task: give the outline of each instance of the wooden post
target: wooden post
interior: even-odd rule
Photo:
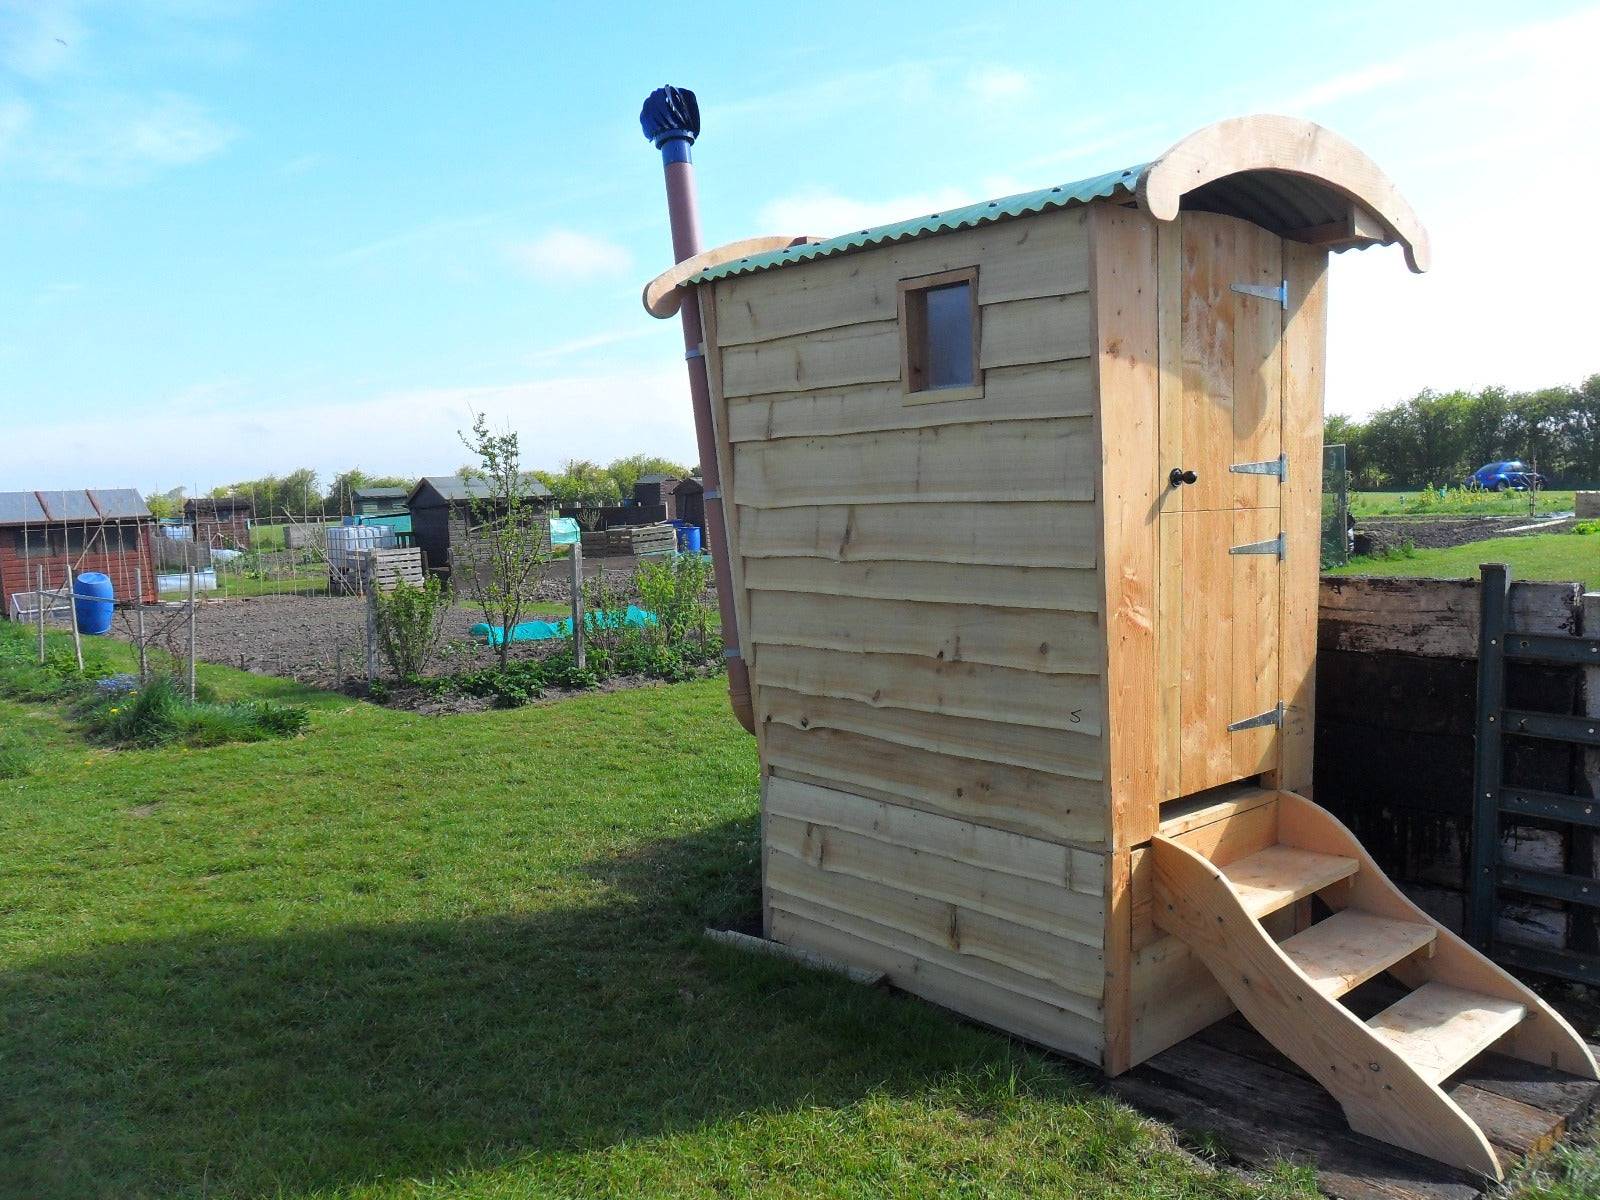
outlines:
[[[147,662],[146,635],[142,597],[142,568],[135,568],[135,614],[139,667],[139,678],[142,686],[147,680],[148,669]]]
[[[192,703],[196,698],[196,577],[194,566],[191,563],[188,572],[188,610],[187,614],[188,630],[188,698]]]
[[[377,599],[375,589],[368,588],[366,595],[366,618],[365,627],[366,673],[369,689],[377,682]]]
[[[1600,834],[1595,829],[1574,824],[1571,828],[1567,867],[1568,873],[1587,878],[1600,878]],[[1576,904],[1570,906],[1573,921],[1570,948],[1585,954],[1600,953],[1600,920],[1592,908]],[[1585,638],[1600,639],[1600,590],[1584,593],[1580,601],[1580,631]],[[1589,717],[1600,717],[1600,666],[1591,666],[1583,670],[1583,714]],[[1582,751],[1584,791],[1591,797],[1600,798],[1600,748],[1587,748]]]
[[[584,600],[583,593],[583,557],[581,539],[571,546],[571,603],[573,648],[575,665],[578,670],[584,670],[586,665]]]
[[[72,569],[69,564],[64,570],[65,578],[64,588],[68,605],[77,669],[81,673],[84,668],[81,637],[76,607],[75,586]]]
[[[44,606],[44,571],[42,566],[37,566],[36,571],[36,606],[37,646],[39,665],[44,665],[46,658],[46,649],[45,626],[46,622]]]

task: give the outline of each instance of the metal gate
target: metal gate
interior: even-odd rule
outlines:
[[[1324,569],[1347,564],[1349,556],[1347,447],[1343,444],[1328,444],[1323,447],[1321,530],[1321,564]]]
[[[1506,663],[1600,667],[1600,637],[1524,633],[1512,628],[1509,599],[1510,571],[1502,564],[1481,566],[1480,615],[1472,854],[1465,933],[1475,945],[1506,965],[1588,983],[1600,983],[1600,956],[1568,945],[1560,950],[1524,945],[1495,937],[1497,899],[1501,890],[1565,902],[1577,915],[1573,923],[1593,930],[1594,910],[1600,910],[1600,881],[1595,877],[1592,853],[1586,874],[1526,869],[1502,861],[1501,817],[1508,816],[1556,824],[1567,832],[1569,842],[1592,846],[1600,832],[1600,798],[1509,786],[1505,782],[1504,738],[1513,735],[1600,749],[1600,716],[1511,709],[1506,706]]]

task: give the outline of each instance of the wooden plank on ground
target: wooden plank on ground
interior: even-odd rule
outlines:
[[[1386,651],[1437,657],[1475,658],[1477,653],[1478,586],[1477,580],[1434,580],[1401,578],[1323,577],[1319,595],[1318,646],[1319,650]],[[1580,585],[1539,581],[1514,581],[1510,592],[1512,626],[1522,632],[1573,634],[1578,628]]]

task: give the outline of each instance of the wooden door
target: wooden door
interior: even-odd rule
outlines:
[[[1169,483],[1161,504],[1158,645],[1161,685],[1163,799],[1185,795],[1272,769],[1277,765],[1278,645],[1281,581],[1281,468],[1283,445],[1283,305],[1276,293],[1283,279],[1282,244],[1277,237],[1242,220],[1205,213],[1183,213],[1175,227],[1161,230],[1162,371],[1160,421],[1163,471],[1193,472],[1192,482]]]

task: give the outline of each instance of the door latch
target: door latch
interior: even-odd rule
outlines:
[[[1281,453],[1276,459],[1256,462],[1250,462],[1231,464],[1228,469],[1230,473],[1254,475],[1267,475],[1276,476],[1281,483],[1287,481],[1287,453]]]
[[[1234,732],[1263,727],[1282,727],[1285,710],[1285,704],[1280,700],[1275,707],[1260,714],[1231,723],[1227,726],[1228,732]]]
[[[1236,293],[1276,301],[1285,312],[1288,307],[1288,289],[1287,280],[1283,279],[1278,286],[1270,285],[1237,283],[1231,284],[1231,290]]]
[[[1196,483],[1198,478],[1196,472],[1179,467],[1173,467],[1169,473],[1168,478],[1169,486],[1175,488],[1183,485]]]

